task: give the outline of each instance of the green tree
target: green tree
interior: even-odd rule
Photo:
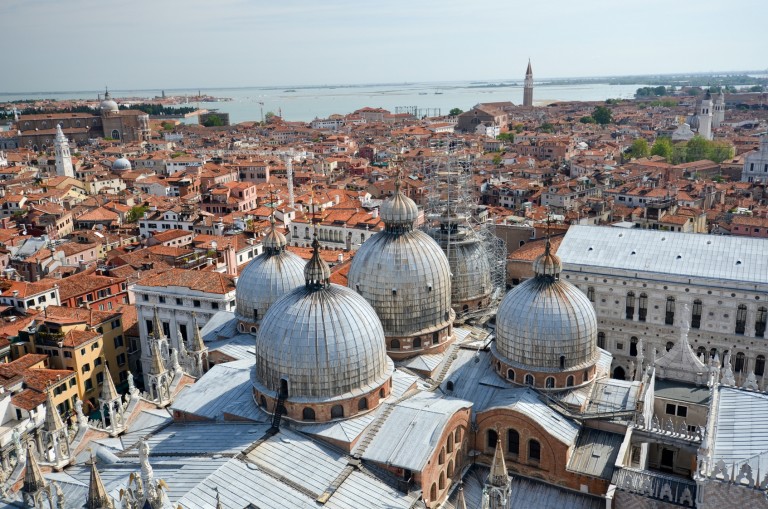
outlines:
[[[639,138],[634,140],[627,154],[632,158],[641,158],[649,156],[650,151],[648,143],[644,138]]]
[[[449,112],[449,116],[457,116],[463,113],[463,110],[459,108],[452,108]]]
[[[501,141],[506,141],[512,143],[514,140],[514,133],[512,132],[504,132],[497,136],[497,139]]]
[[[492,161],[495,166],[499,166],[502,162],[502,158],[500,154],[496,154],[493,158]]]
[[[765,90],[763,86],[761,85],[755,85],[749,88],[749,92],[762,92]]]
[[[685,158],[686,162],[691,162],[706,159],[710,149],[708,140],[696,134],[686,145],[686,153]]]
[[[549,122],[545,122],[540,125],[539,130],[546,133],[552,133],[554,130],[554,125]]]
[[[139,205],[132,207],[126,216],[126,222],[131,223],[135,222],[139,219],[143,217],[144,213],[148,210],[148,207],[143,205]]]
[[[595,119],[591,116],[582,116],[579,121],[582,123],[587,124],[593,124],[595,123]]]
[[[669,161],[671,160],[673,153],[673,146],[670,138],[665,137],[661,137],[656,139],[650,151],[651,155],[661,156],[662,157]]]
[[[734,148],[729,142],[722,141],[709,142],[710,147],[707,159],[711,160],[719,164],[725,160],[734,157]]]
[[[273,119],[276,116],[274,112],[270,111],[268,111],[264,116],[265,121],[266,123],[270,123]]]
[[[609,124],[613,121],[611,109],[604,106],[596,106],[591,116],[598,124],[603,125]]]
[[[217,114],[213,114],[209,116],[208,116],[203,124],[206,127],[222,126],[225,124],[224,123],[220,116],[216,115]]]

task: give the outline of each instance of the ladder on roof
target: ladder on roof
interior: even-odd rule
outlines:
[[[270,431],[275,432],[279,431],[282,415],[286,414],[286,408],[284,407],[284,403],[287,398],[287,393],[283,391],[278,391],[276,399],[275,408],[272,418],[272,423]]]

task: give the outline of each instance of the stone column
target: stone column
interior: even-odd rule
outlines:
[[[755,327],[756,313],[756,309],[748,306],[746,316],[745,332],[744,336],[755,337]]]

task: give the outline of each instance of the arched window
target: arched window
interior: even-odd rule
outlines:
[[[674,297],[669,296],[671,297],[667,297],[666,301],[665,324],[668,325],[673,325],[674,323],[675,305],[675,301]]]
[[[450,454],[451,453],[453,452],[453,446],[454,442],[452,433],[449,433],[448,436],[446,444],[446,452]]]
[[[666,350],[667,352],[671,350],[674,346],[674,343],[670,341],[666,343]]]
[[[422,341],[420,337],[418,337],[413,339],[413,348],[421,348],[422,344]]]
[[[709,353],[710,358],[712,359],[716,356],[718,352],[716,348],[712,348]]]
[[[554,377],[547,377],[545,381],[545,387],[548,388],[554,388],[555,386],[555,381]]]
[[[595,292],[594,287],[591,287],[591,286],[587,288],[587,296],[590,301],[594,303],[595,301]]]
[[[306,421],[314,421],[316,417],[315,416],[315,410],[309,407],[305,407],[302,412],[302,419]]]
[[[458,444],[461,442],[461,428],[457,428],[455,431],[454,436],[454,442]]]
[[[574,386],[574,377],[573,375],[569,375],[566,380],[566,385],[567,387],[571,387]]]
[[[438,344],[439,342],[440,337],[439,336],[439,332],[434,332],[433,335],[433,344]]]
[[[469,307],[466,303],[464,306],[463,304],[462,310],[463,312],[467,312],[469,308]]]
[[[498,441],[498,435],[496,431],[492,429],[488,429],[486,433],[486,448],[491,449],[495,448]]]
[[[439,489],[442,490],[445,488],[445,472],[441,472],[439,478]]]
[[[119,140],[120,138],[120,133],[118,130],[114,129],[111,133],[111,138],[115,140]]]
[[[638,308],[638,317],[639,321],[646,321],[647,315],[647,296],[645,293],[641,293],[639,297]]]
[[[541,450],[540,443],[534,439],[530,439],[528,445],[528,460],[531,461],[536,462],[540,461]]]
[[[449,391],[453,391],[454,389],[454,382],[452,381],[448,381],[446,384],[446,389]]]
[[[699,346],[697,350],[697,357],[702,357],[700,358],[705,359],[706,352],[706,348],[703,346]]]
[[[379,391],[379,396],[381,399],[385,398],[386,394],[384,388],[382,387]]]
[[[267,409],[267,401],[264,395],[261,395],[260,398],[260,406],[265,409]]]
[[[430,491],[430,501],[436,501],[437,499],[437,486],[434,482],[431,486]]]
[[[514,429],[508,429],[507,434],[508,443],[507,446],[507,452],[511,454],[518,455],[519,453],[519,443],[520,437],[518,432]]]
[[[765,367],[765,356],[763,355],[758,355],[756,359],[755,364],[754,372],[756,376],[762,376],[764,375]]]
[[[358,410],[360,411],[368,409],[368,405],[367,398],[361,398],[358,402]]]
[[[508,369],[507,372],[507,379],[511,381],[514,381],[515,379],[515,371],[512,369]]]
[[[630,350],[629,354],[634,357],[638,355],[638,353],[637,346],[639,341],[638,338],[633,336],[630,341]]]
[[[589,370],[587,369],[586,368],[583,372],[583,382],[586,382],[589,378]]]
[[[737,307],[736,321],[735,332],[737,334],[744,334],[745,330],[747,311],[747,305],[742,304]]]
[[[768,310],[764,307],[759,307],[757,310],[755,325],[755,337],[765,337],[766,325],[768,318]]]
[[[597,335],[597,346],[602,349],[605,349],[605,333],[601,332],[600,331]]]
[[[524,383],[527,385],[533,386],[535,382],[533,375],[529,374],[526,374],[524,379]]]
[[[565,367],[565,356],[561,355],[559,358],[559,367],[560,369],[564,369]]]
[[[743,352],[739,352],[736,354],[734,366],[734,371],[738,373],[742,373],[745,369],[745,355]]]
[[[390,344],[392,350],[399,350],[400,348],[400,341],[397,339],[393,339]]]
[[[331,418],[340,418],[344,417],[344,410],[342,405],[334,405],[331,409]]]
[[[696,329],[700,328],[701,324],[702,308],[702,302],[700,299],[696,299],[693,303],[692,309],[691,320],[691,327]]]
[[[627,293],[626,300],[625,313],[626,319],[632,320],[634,316],[635,306],[635,293],[631,291]]]
[[[613,374],[613,378],[616,379],[621,380],[625,380],[625,371],[623,367],[619,366],[618,366],[614,369]]]
[[[446,452],[444,448],[441,448],[441,449],[438,456],[438,464],[441,465],[445,463],[445,458]]]
[[[454,465],[453,460],[450,460],[446,471],[449,478],[453,477],[454,473]]]

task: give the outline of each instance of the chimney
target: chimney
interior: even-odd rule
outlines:
[[[225,261],[227,268],[227,274],[233,276],[237,276],[237,264],[236,253],[233,245],[231,243],[227,247],[225,251]]]

